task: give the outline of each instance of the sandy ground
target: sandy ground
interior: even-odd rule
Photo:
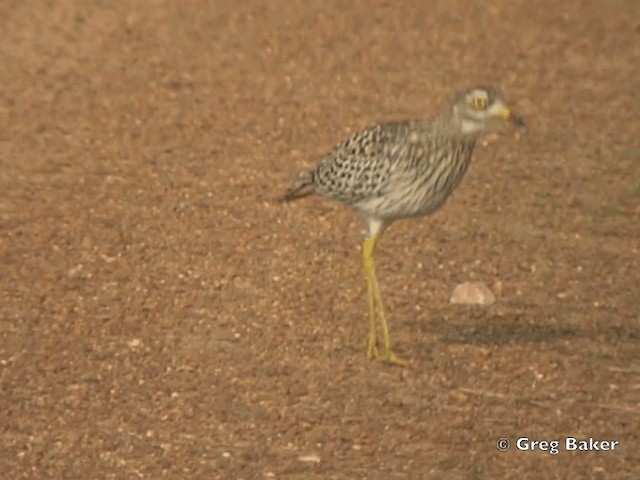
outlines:
[[[633,479],[640,478],[640,120],[640,3],[634,0],[466,2],[462,1],[250,1],[48,2],[0,2],[0,470],[6,479]],[[390,367],[366,359],[366,292],[360,266],[361,219],[347,208],[314,198],[286,205],[275,202],[298,172],[310,166],[348,133],[379,121],[434,116],[458,89],[477,84],[496,84],[530,128],[524,135],[508,133],[480,143],[467,177],[444,208],[430,218],[393,224],[378,249],[379,274],[397,352],[412,361],[407,368]],[[451,305],[448,300],[456,283],[483,280],[498,297],[491,307]],[[563,441],[568,436],[620,441],[614,452],[566,452]],[[559,453],[517,450],[518,437],[561,442]],[[508,453],[495,448],[500,436],[512,440]]]

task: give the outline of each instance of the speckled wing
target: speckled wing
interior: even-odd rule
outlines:
[[[316,193],[324,197],[353,205],[363,200],[384,195],[393,174],[394,167],[400,159],[415,154],[410,150],[419,149],[419,145],[412,143],[413,122],[381,124],[356,133],[343,142],[337,145],[332,152],[319,162],[318,166],[311,172]]]

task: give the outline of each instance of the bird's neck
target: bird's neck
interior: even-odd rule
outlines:
[[[478,136],[483,133],[474,122],[461,118],[459,114],[452,108],[442,113],[433,123],[433,129],[435,134],[445,136],[456,137],[471,144],[475,143]]]

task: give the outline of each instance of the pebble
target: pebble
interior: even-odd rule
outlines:
[[[496,301],[496,297],[486,284],[482,282],[464,282],[456,286],[453,291],[450,302],[456,304],[492,305]]]

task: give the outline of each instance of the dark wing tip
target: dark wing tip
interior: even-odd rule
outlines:
[[[293,186],[282,195],[278,200],[281,203],[287,203],[313,194],[313,180],[312,176],[309,172],[305,172],[298,177]]]

